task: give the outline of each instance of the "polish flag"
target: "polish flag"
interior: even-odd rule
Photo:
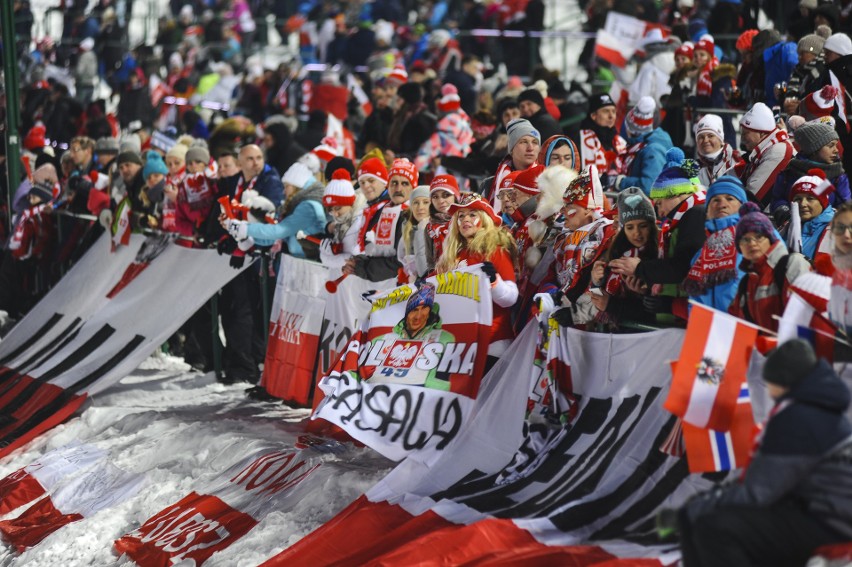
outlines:
[[[595,56],[608,62],[620,68],[624,68],[627,64],[637,49],[630,44],[624,42],[603,28],[597,32],[595,47]]]
[[[664,405],[665,409],[682,418],[685,424],[722,431],[729,430],[735,413],[740,392],[746,377],[751,354],[756,342],[758,331],[757,327],[727,314],[693,302],[686,334],[668,398]]]
[[[696,427],[683,422],[683,437],[690,473],[719,472],[745,468],[749,462],[754,442],[758,429],[754,419],[747,383],[743,383],[737,401],[730,430],[720,431]]]

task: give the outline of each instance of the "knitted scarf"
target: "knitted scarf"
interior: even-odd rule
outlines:
[[[716,221],[723,226],[714,231],[706,230],[707,235],[705,243],[700,251],[699,256],[690,269],[686,278],[683,283],[683,289],[691,296],[699,295],[720,284],[736,279],[737,275],[737,249],[735,241],[736,225],[740,215],[735,214]]]
[[[660,258],[666,258],[668,245],[672,235],[685,213],[694,206],[700,205],[704,203],[706,199],[706,195],[702,190],[691,195],[679,205],[675,211],[664,219],[659,232],[658,243],[658,253]]]
[[[611,273],[604,284],[604,291],[611,296],[617,296],[621,295],[624,289],[623,279],[621,275],[615,273]],[[635,258],[639,256],[645,248],[644,246],[640,248],[632,247],[625,251],[622,255],[623,258]]]
[[[361,250],[365,249],[366,242],[365,241],[366,235],[370,228],[372,228],[372,221],[381,210],[385,206],[390,203],[386,190],[376,200],[371,203],[368,203],[367,207],[363,210],[364,220],[359,232],[358,243]]]

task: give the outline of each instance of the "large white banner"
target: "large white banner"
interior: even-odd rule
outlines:
[[[191,249],[176,245],[168,235],[145,236],[133,235],[128,246],[122,246],[111,254],[108,237],[102,237],[58,284],[13,330],[0,344],[0,438],[0,457],[70,415],[86,397],[103,391],[134,369],[172,334],[219,289],[240,272],[229,266],[228,256],[219,256],[216,251]]]

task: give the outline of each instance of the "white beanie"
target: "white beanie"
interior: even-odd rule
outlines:
[[[852,54],[852,40],[846,33],[835,33],[828,38],[825,42],[823,49],[837,54],[843,56]]]
[[[321,171],[321,163],[319,157],[312,152],[308,152],[299,158],[296,162],[303,164],[308,168],[311,173],[315,175]]]
[[[744,114],[740,122],[740,126],[756,131],[763,132],[772,132],[776,127],[776,123],[774,115],[770,108],[765,104],[761,102],[756,102],[749,111]]]
[[[696,137],[702,133],[709,132],[717,136],[720,140],[725,141],[722,118],[717,115],[711,114],[705,114],[695,126],[695,133]]]
[[[302,163],[297,162],[290,166],[281,179],[283,183],[291,185],[300,189],[304,189],[309,182],[314,179],[312,174],[308,167]]]

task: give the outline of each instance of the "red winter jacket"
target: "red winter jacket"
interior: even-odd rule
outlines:
[[[740,283],[739,289],[729,309],[729,313],[773,331],[777,331],[779,321],[772,316],[782,316],[789,294],[789,288],[800,274],[811,271],[811,266],[805,257],[798,253],[789,253],[784,243],[779,240],[771,246],[766,255],[755,263],[743,259],[739,267],[747,274]],[[782,280],[780,275],[776,277],[776,267],[784,256],[788,257],[784,269],[782,289],[779,290],[777,282]]]

